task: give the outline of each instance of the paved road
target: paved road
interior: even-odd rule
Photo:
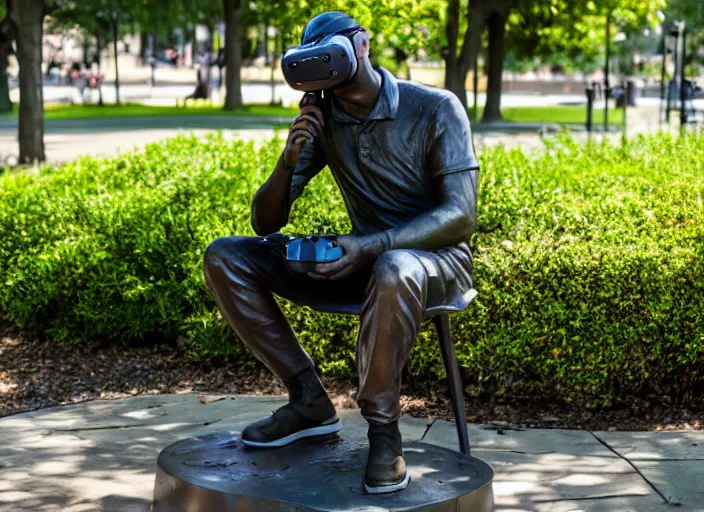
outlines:
[[[18,512],[43,510],[82,511],[86,510],[135,511],[149,510],[154,482],[156,457],[164,447],[179,439],[222,430],[241,430],[245,424],[284,404],[283,397],[226,397],[219,401],[203,404],[192,394],[147,396],[111,401],[96,401],[0,418],[0,510]],[[497,512],[629,512],[704,511],[704,432],[601,432],[531,429],[502,425],[469,425],[469,433],[474,455],[488,462],[495,470],[494,488]],[[454,450],[457,446],[455,426],[442,420],[418,419],[404,416],[400,422],[405,440],[418,439]],[[357,410],[340,410],[345,429],[361,429],[365,426]]]
[[[273,137],[275,132],[272,126],[289,123],[290,119],[280,118],[213,116],[165,116],[160,117],[126,118],[106,118],[102,119],[47,121],[45,127],[45,140],[48,163],[59,163],[74,160],[82,155],[111,156],[183,133],[191,133],[200,136],[221,130],[225,136],[260,141]],[[474,140],[478,151],[501,144],[508,148],[518,147],[528,152],[544,150],[545,145],[539,132],[543,125],[539,123],[517,125],[512,123],[490,125],[474,124]],[[628,111],[628,134],[650,133],[662,128],[658,120],[658,105],[646,102],[645,105]],[[16,118],[0,119],[0,160],[11,164],[16,161],[18,153]],[[574,136],[579,140],[586,140],[587,134],[576,132]],[[620,132],[608,136],[613,140],[619,140]],[[673,116],[673,126],[675,126],[677,116]]]
[[[221,130],[226,138],[237,137],[259,142],[274,137],[274,125],[291,121],[284,118],[256,118],[213,116],[169,117],[117,118],[81,120],[48,121],[45,126],[45,144],[48,163],[58,163],[71,161],[83,155],[102,156],[111,156],[183,133],[190,133],[200,136]],[[485,132],[477,131],[474,138],[478,149],[501,144],[510,147],[521,147],[527,151],[545,147],[538,134],[539,124],[524,126],[524,132],[513,130],[508,134],[502,130]],[[0,159],[16,160],[18,152],[16,119],[0,119]]]
[[[183,85],[167,84],[154,87],[143,85],[132,84],[120,86],[120,97],[122,101],[137,101],[151,104],[174,105],[176,98],[182,98],[193,92],[196,83],[192,85]],[[548,95],[507,93],[502,96],[502,105],[506,107],[527,106],[545,106],[567,104],[581,104],[586,103],[586,95]],[[272,90],[270,84],[262,83],[244,83],[242,89],[244,103],[269,103],[272,98]],[[44,85],[44,101],[49,102],[82,102],[76,87],[66,86]],[[282,101],[284,105],[296,105],[300,100],[302,93],[294,90],[284,83],[277,83],[274,89],[274,101]],[[114,85],[106,84],[103,88],[103,97],[105,102],[114,102],[116,97]],[[98,102],[98,91],[86,91],[86,98],[88,102]],[[486,97],[485,93],[479,93],[479,104],[484,105]],[[11,93],[12,100],[17,101],[19,94],[16,88]],[[221,100],[217,91],[213,92],[213,101]],[[473,96],[469,93],[468,98],[469,103],[473,103]]]
[[[226,138],[236,137],[259,141],[273,137],[276,131],[271,127],[278,122],[287,121],[280,119],[239,118],[221,116],[185,117],[174,117],[117,118],[82,120],[48,121],[45,126],[45,147],[48,163],[68,162],[85,155],[98,156],[114,156],[122,152],[141,148],[148,143],[157,142],[181,134],[193,134],[201,136],[221,130]],[[5,120],[0,123],[0,159],[17,159],[18,151],[16,120]]]

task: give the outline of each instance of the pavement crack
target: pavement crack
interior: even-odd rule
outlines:
[[[512,449],[504,449],[500,448],[484,447],[480,446],[475,448],[486,452],[510,453],[514,453],[524,455],[542,455],[553,454],[558,453],[554,450],[541,451],[531,452],[523,451]]]
[[[427,426],[423,434],[420,439],[420,441],[422,441],[435,423],[435,422],[439,420],[437,418],[433,419],[431,423],[427,425]]]
[[[53,432],[74,432],[89,431],[106,430],[121,429],[152,426],[149,424],[144,424],[117,425],[100,426],[90,427],[77,428],[65,429],[49,429]]]
[[[140,424],[118,425],[99,426],[78,428],[58,429],[47,429],[51,432],[77,432],[88,431],[111,430],[146,427],[155,426],[160,424],[148,423],[138,423]],[[184,426],[207,426],[222,421],[222,417],[218,419],[196,423],[188,423]]]
[[[592,431],[588,431],[595,439],[618,457],[623,460],[632,467],[635,472],[661,497],[665,504],[674,504],[675,502],[672,497],[666,497],[630,460],[624,457],[614,449],[606,442],[600,438]]]
[[[640,458],[640,457],[636,460],[643,462],[658,462],[662,461],[671,462],[677,462],[700,461],[704,461],[704,458]]]
[[[579,501],[604,500],[622,498],[646,498],[652,495],[634,494],[617,494],[607,495],[593,496],[589,496],[566,498],[562,498],[539,500],[533,500],[534,503],[551,503],[568,502]]]

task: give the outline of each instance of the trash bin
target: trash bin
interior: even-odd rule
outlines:
[[[615,100],[615,104],[616,108],[623,108],[627,105],[625,105],[627,97],[626,92],[623,87],[613,87],[611,90],[611,97]]]
[[[639,85],[637,81],[632,79],[628,79],[626,83],[628,106],[636,106],[638,98],[640,97],[640,89]]]

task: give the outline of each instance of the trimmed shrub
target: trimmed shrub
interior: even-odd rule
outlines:
[[[458,355],[468,383],[490,391],[549,394],[599,407],[638,397],[670,395],[686,401],[701,399],[704,379],[704,138],[692,134],[675,139],[663,135],[634,139],[625,146],[598,144],[580,145],[563,136],[539,156],[497,148],[482,154],[479,231],[475,237],[475,276],[479,297],[466,312],[453,316]],[[222,235],[251,234],[249,201],[274,166],[283,142],[275,139],[257,150],[252,144],[213,136],[203,139],[180,137],[111,159],[84,158],[62,167],[6,173],[0,180],[0,315],[33,334],[75,342],[95,338],[119,341],[182,339],[196,354],[231,354],[244,365],[253,360],[219,315],[202,278],[202,255],[209,242]],[[343,376],[354,373],[355,317],[322,314],[281,301],[283,307],[307,350],[325,373]],[[296,205],[285,233],[346,232],[350,229],[343,203],[332,178],[326,171],[315,179]],[[414,347],[408,372],[415,377],[443,377],[443,368],[431,328],[424,329]],[[324,204],[312,199],[324,195]]]

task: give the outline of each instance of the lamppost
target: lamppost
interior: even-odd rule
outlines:
[[[604,78],[604,83],[605,87],[604,94],[605,101],[604,114],[604,133],[606,134],[608,127],[608,111],[609,99],[611,92],[609,77],[610,51],[610,40],[611,18],[611,11],[609,10],[606,15],[605,61]]]
[[[113,44],[115,60],[115,80],[116,100],[116,104],[120,105],[119,86],[118,56],[118,47],[117,43],[118,37],[118,12],[116,8],[112,12],[112,26]]]

